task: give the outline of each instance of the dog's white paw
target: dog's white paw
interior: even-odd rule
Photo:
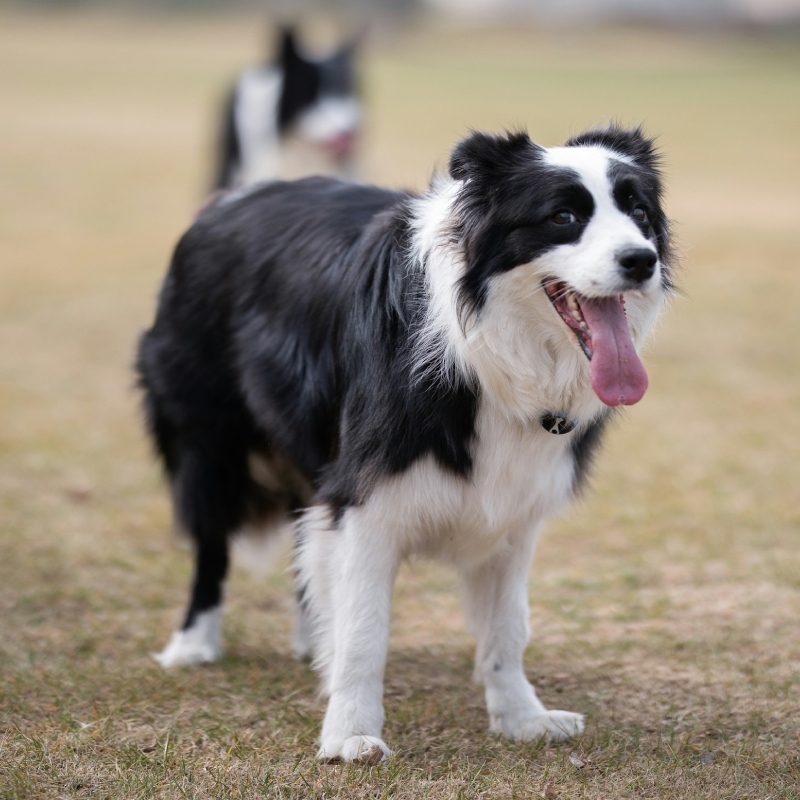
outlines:
[[[492,717],[491,722],[491,729],[493,733],[504,734],[507,738],[517,741],[531,741],[543,739],[548,742],[557,742],[566,740],[582,732],[584,728],[584,716],[581,714],[558,710],[550,710],[537,715],[525,716],[512,716],[508,715]]]
[[[363,735],[354,735],[342,739],[330,738],[323,741],[316,757],[322,762],[339,761],[374,766],[391,757],[393,753],[383,741],[378,737]]]
[[[199,663],[215,662],[222,656],[221,639],[221,609],[217,608],[199,614],[191,627],[174,633],[167,646],[161,653],[153,654],[153,658],[164,668],[168,668]]]
[[[184,631],[176,631],[165,649],[159,653],[155,653],[151,656],[164,668],[168,668],[199,663],[209,663],[218,660],[221,656],[221,649],[208,642],[195,640]]]

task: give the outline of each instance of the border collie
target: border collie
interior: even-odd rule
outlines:
[[[353,169],[353,152],[361,117],[361,105],[357,95],[353,62],[356,42],[351,42],[327,57],[312,60],[299,51],[292,28],[282,30],[277,59],[274,63],[244,72],[237,81],[226,103],[215,189],[239,187],[280,176],[295,177],[316,173],[348,175]]]
[[[313,656],[328,699],[318,757],[371,763],[392,753],[382,739],[382,690],[393,584],[402,559],[420,552],[453,562],[463,588],[467,621],[477,640],[475,677],[484,684],[491,731],[516,740],[560,740],[582,731],[581,714],[545,708],[525,675],[522,656],[529,637],[527,581],[539,525],[566,504],[580,488],[612,408],[639,402],[649,382],[637,352],[672,290],[672,260],[657,152],[641,131],[611,127],[584,132],[561,147],[541,148],[524,133],[473,133],[454,147],[447,174],[420,195],[320,178],[265,184],[242,196],[234,192],[205,210],[179,242],[161,293],[155,324],[142,338],[138,363],[149,426],[170,477],[176,516],[196,544],[196,570],[186,619],[158,659],[165,667],[219,658],[223,596],[230,536],[248,526],[274,527],[291,515],[296,521],[295,562],[299,600],[296,651]]]

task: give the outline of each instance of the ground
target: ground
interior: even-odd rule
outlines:
[[[166,491],[143,435],[131,366],[136,337],[151,321],[156,290],[173,244],[201,200],[210,174],[209,151],[220,93],[236,67],[256,57],[264,37],[261,23],[248,17],[3,14],[0,33],[0,542],[0,798],[224,798],[800,798],[800,547],[800,363],[796,307],[800,281],[800,43],[790,39],[643,31],[421,30],[377,33],[363,60],[369,109],[365,173],[373,181],[419,188],[468,127],[526,126],[545,145],[612,117],[659,134],[669,178],[669,203],[685,258],[681,290],[647,353],[651,390],[611,433],[591,491],[565,518],[548,524],[532,574],[529,674],[547,705],[588,713],[587,733],[565,746],[511,745],[488,737],[481,690],[470,682],[471,642],[463,629],[452,573],[421,561],[405,568],[398,585],[386,682],[386,738],[399,754],[386,768],[319,766],[312,760],[322,712],[311,670],[290,657],[290,578],[283,570],[259,576],[236,569],[230,582],[224,660],[213,666],[165,673],[150,659],[179,620],[189,578],[190,554],[172,533]]]

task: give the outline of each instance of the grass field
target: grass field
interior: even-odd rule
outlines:
[[[546,704],[589,713],[587,733],[565,746],[511,745],[488,737],[481,690],[470,682],[471,641],[464,633],[452,573],[423,562],[405,568],[398,584],[387,678],[387,740],[400,754],[384,769],[316,765],[312,758],[322,712],[312,673],[290,657],[290,578],[283,572],[257,577],[236,569],[229,584],[225,658],[214,666],[165,674],[148,656],[166,641],[182,611],[190,570],[189,553],[171,534],[166,493],[142,432],[131,368],[135,338],[148,324],[171,247],[204,194],[215,102],[234,68],[256,56],[264,33],[253,19],[196,17],[5,16],[0,25],[0,798],[15,798],[668,798],[800,798],[800,325],[800,42],[693,36],[626,30],[576,34],[518,31],[425,31],[375,43],[364,59],[370,116],[365,145],[369,178],[419,188],[466,128],[526,124],[535,139],[551,145],[589,124],[616,117],[660,133],[670,177],[669,204],[685,254],[684,297],[675,302],[647,356],[652,388],[610,436],[591,494],[566,517],[547,526],[531,578],[532,636],[527,669]]]

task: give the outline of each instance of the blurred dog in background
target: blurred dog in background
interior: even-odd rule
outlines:
[[[348,176],[354,167],[354,148],[362,116],[362,107],[357,92],[354,63],[358,39],[354,39],[326,57],[312,58],[301,52],[293,28],[283,28],[280,33],[277,56],[272,63],[247,70],[239,76],[226,102],[215,189],[236,188],[275,178],[293,178],[311,174]]]

